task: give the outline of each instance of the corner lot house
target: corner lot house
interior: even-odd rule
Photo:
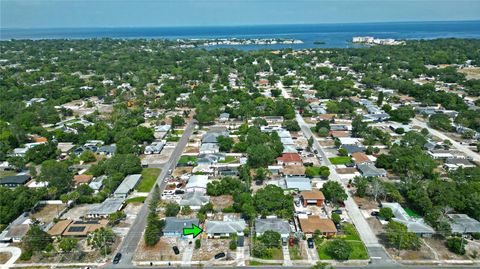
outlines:
[[[174,217],[167,217],[165,220],[165,226],[163,230],[164,236],[172,236],[183,237],[183,228],[191,228],[193,224],[197,225],[198,227],[199,223],[199,219],[181,219]],[[186,236],[188,237],[192,237],[191,234],[190,236]]]
[[[382,207],[390,208],[395,216],[392,220],[406,225],[409,232],[412,232],[418,235],[426,237],[430,236],[435,233],[434,229],[428,225],[424,222],[423,218],[416,218],[410,217],[400,204],[396,203],[382,203]]]

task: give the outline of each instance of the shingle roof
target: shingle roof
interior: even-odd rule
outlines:
[[[302,199],[309,200],[323,200],[325,199],[324,195],[321,191],[315,190],[311,190],[313,191],[304,191],[299,194],[304,198]]]
[[[186,192],[182,197],[182,199],[179,204],[181,206],[201,206],[205,204],[209,201],[209,196],[204,195],[203,193],[197,192]]]
[[[322,219],[318,216],[314,215],[316,216],[308,216],[308,218],[299,218],[300,225],[303,232],[306,233],[313,233],[317,230],[318,230],[323,233],[336,233],[337,231],[335,225],[332,220],[328,219]]]
[[[311,190],[312,189],[310,179],[305,177],[286,177],[285,180],[286,188],[289,189],[297,189],[301,191],[307,190]]]
[[[452,233],[480,233],[480,222],[472,218],[465,214],[449,214],[447,215],[450,219],[450,224],[452,229]]]
[[[198,219],[181,219],[174,217],[167,217],[165,220],[165,226],[163,230],[164,233],[171,233],[182,234],[183,232],[183,228],[191,228],[193,224],[197,225],[198,227],[199,221]]]
[[[272,218],[262,219],[257,218],[256,220],[255,218],[255,229],[256,233],[263,233],[266,231],[273,231],[277,232],[281,234],[290,233],[291,230],[288,222],[284,220],[276,218]]]
[[[206,232],[210,234],[223,234],[238,233],[243,232],[244,228],[245,230],[246,225],[245,221],[242,219],[238,219],[240,220],[219,221],[207,220],[206,224]]]
[[[31,177],[28,175],[16,175],[12,176],[9,176],[1,178],[0,179],[0,184],[25,184]]]

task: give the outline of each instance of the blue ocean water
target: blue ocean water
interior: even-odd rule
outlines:
[[[148,28],[86,28],[24,29],[0,29],[0,40],[21,39],[77,39],[108,38],[131,39],[137,38],[156,39],[218,38],[286,38],[303,40],[304,44],[274,45],[251,45],[229,46],[217,46],[213,48],[224,47],[233,47],[246,50],[264,48],[268,49],[289,48],[299,49],[320,47],[329,48],[342,48],[356,46],[350,43],[353,36],[373,36],[378,38],[413,39],[458,38],[471,38],[480,39],[480,21],[459,21],[455,22],[413,22],[379,23],[333,24],[303,25],[273,25],[218,27],[170,27]],[[314,44],[315,41],[321,41],[325,44]]]

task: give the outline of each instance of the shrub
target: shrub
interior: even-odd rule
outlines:
[[[447,239],[446,244],[447,248],[452,252],[459,255],[463,255],[466,253],[465,246],[468,242],[464,239],[460,237],[454,237]]]
[[[352,251],[352,248],[349,244],[349,243],[344,240],[339,239],[335,239],[329,243],[326,249],[327,253],[332,257],[337,260],[348,260],[349,257]]]
[[[200,239],[196,239],[195,242],[195,249],[199,249],[201,246],[201,240]]]

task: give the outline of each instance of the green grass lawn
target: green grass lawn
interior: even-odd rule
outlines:
[[[226,155],[225,160],[221,161],[218,162],[220,163],[231,163],[236,161],[236,158],[232,156],[227,156]]]
[[[301,260],[304,258],[301,255],[301,253],[298,247],[299,246],[292,246],[294,247],[289,246],[289,251],[291,260]]]
[[[17,172],[13,171],[0,171],[0,177],[2,177],[13,176],[17,174]]]
[[[363,260],[368,259],[368,254],[366,249],[364,245],[361,241],[348,241],[348,242],[352,248],[352,252],[349,257],[349,260]],[[331,240],[327,240],[322,243],[323,244],[317,245],[317,249],[320,260],[335,260],[331,256],[327,254],[326,250]]]
[[[166,139],[167,142],[177,142],[179,141],[181,137],[179,136],[168,136]]]
[[[350,157],[346,156],[338,156],[340,157],[335,157],[329,158],[330,162],[334,165],[341,165],[345,164],[352,163],[352,161]]]
[[[361,241],[361,240],[357,231],[353,224],[348,223],[344,223],[343,222],[342,227],[345,232],[346,236],[341,238],[347,240],[357,241]]]
[[[185,155],[181,156],[178,162],[180,164],[186,164],[190,162],[194,163],[195,165],[197,162],[197,157],[195,156],[188,156]]]
[[[140,182],[135,189],[139,192],[149,192],[152,188],[155,183],[157,178],[161,171],[161,169],[157,168],[144,168],[142,171],[142,177]]]
[[[280,265],[280,266],[284,264],[280,263],[264,263],[256,261],[249,261],[249,265],[254,266],[265,266]]]
[[[410,217],[419,218],[420,218],[420,215],[419,215],[414,211],[411,209],[407,207],[408,208],[404,208],[407,213]]]
[[[273,252],[273,254],[271,258],[268,259],[270,260],[283,260],[283,252],[281,248],[272,248]]]
[[[125,204],[134,203],[144,203],[144,202],[146,199],[146,197],[133,197],[135,198],[131,198],[125,201],[127,203]]]

